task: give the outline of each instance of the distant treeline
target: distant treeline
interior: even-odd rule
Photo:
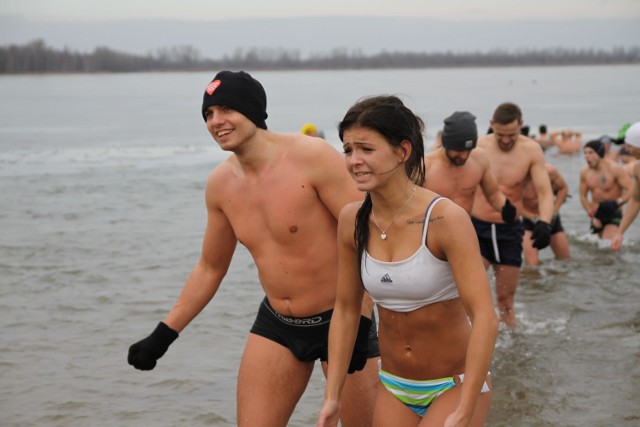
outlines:
[[[97,48],[91,53],[82,53],[48,47],[42,39],[23,45],[0,46],[0,74],[19,73],[114,72],[169,71],[197,71],[225,69],[272,70],[375,69],[408,68],[507,66],[584,65],[611,64],[640,64],[640,46],[629,48],[615,48],[610,50],[557,48],[549,49],[530,49],[514,51],[496,50],[485,52],[472,52],[456,53],[448,51],[439,53],[383,52],[366,56],[361,50],[349,50],[345,48],[337,48],[326,54],[313,54],[305,58],[296,50],[256,48],[236,50],[233,54],[223,56],[221,60],[204,59],[194,47],[180,46],[160,49],[156,52],[143,55],[137,55],[120,52],[104,47]]]

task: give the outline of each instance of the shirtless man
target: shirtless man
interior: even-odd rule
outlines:
[[[493,208],[500,213],[504,222],[514,222],[516,214],[516,209],[500,191],[495,178],[491,171],[489,161],[483,150],[474,150],[478,139],[477,128],[474,115],[468,112],[455,112],[444,120],[444,126],[441,138],[442,146],[431,152],[425,158],[425,166],[426,170],[424,187],[451,200],[463,208],[471,215],[476,190],[480,187]]]
[[[624,129],[624,135],[623,140],[625,145],[624,146],[629,152],[632,155],[637,159],[640,159],[640,122],[637,122],[632,125]]]
[[[640,160],[636,160],[633,164],[632,177],[633,185],[630,197],[619,226],[612,240],[612,249],[617,251],[621,248],[624,233],[635,219],[640,211]],[[640,159],[640,121],[630,127],[627,131],[624,138],[625,143],[625,147],[636,159]]]
[[[640,159],[634,163],[633,174],[633,185],[629,202],[625,209],[624,213],[619,226],[612,239],[611,247],[615,251],[620,250],[624,234],[631,224],[635,219],[640,211]]]
[[[611,240],[615,234],[622,217],[622,207],[629,199],[631,192],[631,181],[628,175],[618,163],[610,159],[605,158],[605,146],[600,140],[593,140],[585,144],[584,155],[587,164],[580,170],[580,199],[582,206],[591,219],[591,227],[592,233],[596,234],[602,239]]]
[[[495,133],[484,136],[478,140],[478,147],[484,149],[491,165],[491,170],[495,175],[501,192],[521,211],[523,191],[530,180],[538,197],[539,217],[532,234],[533,246],[540,250],[550,244],[551,221],[553,210],[553,196],[548,173],[545,167],[544,154],[539,143],[519,133],[523,122],[520,108],[514,103],[502,103],[496,109],[490,124]],[[476,193],[472,211],[472,220],[477,232],[486,269],[492,265],[495,276],[496,296],[502,322],[512,328],[516,326],[514,307],[514,300],[519,278],[522,261],[522,241],[524,230],[521,220],[510,224],[503,222],[501,216],[486,199],[481,191]]]
[[[554,145],[550,135],[547,130],[547,126],[543,124],[542,123],[539,127],[539,135],[535,140],[540,144],[543,149],[543,151],[547,151],[546,150]]]
[[[623,146],[618,151],[618,159],[623,168],[632,179],[633,177],[633,172],[635,164],[636,159],[631,152],[627,147]]]
[[[299,134],[279,134],[267,130],[266,95],[262,85],[247,73],[222,71],[208,84],[203,97],[202,114],[209,132],[222,149],[233,153],[211,172],[206,185],[205,196],[208,216],[201,254],[173,308],[151,335],[131,346],[127,361],[139,370],[150,370],[182,331],[213,298],[226,274],[238,241],[252,254],[265,295],[247,341],[240,364],[237,387],[237,422],[239,426],[285,426],[307,385],[316,360],[320,359],[326,372],[328,328],[336,293],[338,264],[336,233],[338,214],[345,204],[363,199],[344,167],[342,155],[323,140]],[[377,379],[377,338],[371,320],[373,304],[367,299],[362,307],[359,335],[349,371],[359,371],[347,379],[349,390],[342,421],[344,426],[367,426],[371,424]]]
[[[572,154],[580,151],[582,147],[582,138],[581,133],[568,129],[561,131],[555,131],[551,133],[551,140],[557,147],[559,153],[564,154]]]
[[[554,197],[553,210],[553,216],[551,222],[551,235],[550,246],[554,254],[556,259],[561,260],[570,258],[570,252],[568,239],[562,225],[559,212],[568,195],[568,185],[556,167],[547,162],[545,166],[548,172]],[[538,199],[534,187],[530,181],[524,190],[522,200],[522,217],[525,230],[523,241],[523,248],[525,263],[531,266],[535,266],[539,265],[539,250],[533,246],[531,237],[539,214]]]

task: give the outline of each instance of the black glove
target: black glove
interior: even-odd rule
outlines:
[[[169,327],[165,323],[160,322],[154,331],[147,337],[130,346],[128,356],[128,363],[137,369],[142,370],[152,370],[156,365],[156,361],[164,355],[168,348],[178,337],[178,333]]]
[[[361,317],[360,320],[358,332],[351,360],[349,365],[348,372],[350,374],[363,369],[367,361],[369,340],[369,332],[372,325],[372,321],[365,317]]]
[[[515,220],[517,211],[516,207],[512,205],[508,198],[506,198],[506,200],[505,204],[502,209],[501,213],[502,219],[505,223],[511,223]]]
[[[599,204],[597,209],[594,215],[595,218],[602,220],[607,220],[614,217],[617,210],[618,210],[619,206],[618,202],[615,200],[604,200]]]
[[[532,233],[531,238],[533,241],[532,246],[535,248],[540,250],[546,247],[550,244],[551,232],[551,225],[541,220],[538,220],[535,225]]]

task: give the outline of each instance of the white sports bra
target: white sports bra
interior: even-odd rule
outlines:
[[[371,257],[365,249],[363,255],[361,273],[363,283],[365,288],[375,303],[387,309],[399,312],[408,312],[433,303],[458,298],[459,294],[448,262],[436,258],[429,250],[426,243],[426,239],[430,215],[432,210],[436,203],[444,198],[436,196],[428,206],[423,226],[422,243],[416,252],[405,260],[392,262],[379,261]]]

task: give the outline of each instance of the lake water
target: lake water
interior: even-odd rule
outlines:
[[[171,307],[199,253],[205,223],[204,186],[208,173],[225,155],[207,133],[200,114],[201,94],[214,73],[1,76],[0,81],[0,421],[1,426],[235,426],[235,382],[244,342],[262,296],[252,260],[241,245],[218,295],[171,347],[153,372],[137,372],[126,363],[128,345],[149,334]],[[578,177],[583,155],[562,156],[551,150],[545,156],[565,175],[572,196],[562,209],[563,222],[570,238],[572,260],[556,263],[548,250],[542,251],[543,266],[523,270],[516,301],[519,328],[500,331],[492,368],[495,391],[488,426],[639,426],[640,418],[640,225],[632,224],[621,253],[613,253],[588,233],[588,220],[579,204]],[[296,133],[307,120],[316,123],[333,145],[339,146],[335,126],[352,103],[362,96],[384,93],[400,94],[426,121],[430,140],[453,110],[469,110],[477,115],[480,132],[487,128],[491,114],[500,101],[514,101],[522,107],[525,121],[535,131],[542,122],[552,130],[571,128],[582,131],[586,138],[615,133],[624,122],[640,120],[640,66],[300,72],[255,72],[267,91],[270,129]],[[314,426],[325,386],[318,367],[289,425]]]

